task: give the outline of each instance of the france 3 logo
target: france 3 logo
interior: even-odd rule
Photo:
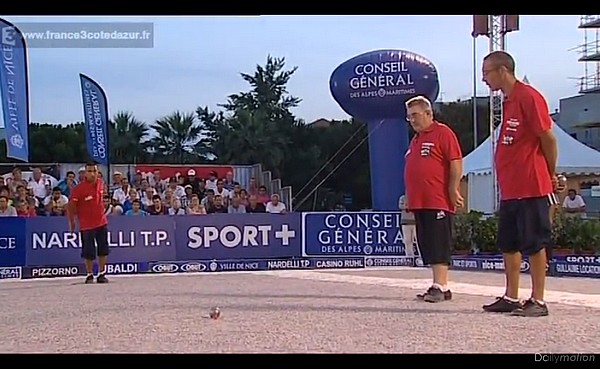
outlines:
[[[21,279],[22,277],[22,268],[20,267],[0,267],[0,280],[9,279]]]

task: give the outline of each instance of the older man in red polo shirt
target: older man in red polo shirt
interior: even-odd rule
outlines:
[[[490,312],[510,313],[521,316],[548,316],[548,308],[544,301],[544,295],[546,272],[546,248],[551,242],[551,225],[549,217],[550,206],[556,203],[555,191],[558,186],[556,168],[558,152],[557,141],[552,130],[552,122],[546,100],[535,88],[516,79],[515,74],[515,60],[505,51],[496,51],[487,55],[483,62],[483,79],[492,90],[501,90],[505,97],[503,108],[503,119],[495,156],[496,169],[500,194],[499,219],[497,242],[504,258],[506,281],[505,293],[491,304],[483,306],[484,310]],[[522,254],[529,255],[530,270],[532,283],[532,295],[525,302],[521,302],[518,295]]]
[[[75,232],[75,219],[77,218],[81,237],[82,249],[81,257],[84,259],[87,273],[85,283],[93,283],[93,263],[98,255],[98,272],[97,283],[107,283],[108,280],[105,275],[106,258],[109,254],[107,222],[103,201],[104,184],[102,180],[98,178],[98,167],[94,162],[86,164],[85,180],[72,189],[69,204],[69,209],[68,213],[70,230]]]
[[[452,294],[448,287],[448,271],[451,260],[451,253],[453,241],[453,216],[457,209],[463,205],[464,201],[460,193],[459,188],[463,165],[461,148],[456,135],[450,127],[434,119],[431,103],[426,97],[418,96],[406,101],[407,119],[416,133],[409,145],[406,155],[405,178],[408,208],[414,215],[416,226],[417,240],[424,265],[430,265],[433,273],[433,285],[424,293],[417,296],[428,302],[441,302],[452,299]]]

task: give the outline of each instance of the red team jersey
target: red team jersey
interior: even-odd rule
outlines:
[[[409,210],[443,210],[454,214],[456,210],[450,200],[448,191],[450,168],[450,161],[462,159],[462,151],[456,135],[447,125],[435,121],[428,129],[415,135],[411,141],[405,157],[405,176],[406,192]]]
[[[70,200],[75,203],[77,211],[77,217],[79,221],[79,227],[81,231],[95,229],[101,227],[107,224],[107,218],[104,211],[103,198],[103,182],[98,179],[95,183],[86,181],[80,183],[71,191]]]
[[[517,82],[508,98],[503,102],[503,120],[495,154],[495,160],[498,184],[501,200],[521,199],[546,196],[553,192],[552,179],[541,146],[539,136],[552,128],[553,123],[550,116],[547,103],[542,95],[534,88],[521,82]]]

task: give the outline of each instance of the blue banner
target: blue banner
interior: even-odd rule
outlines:
[[[26,260],[25,247],[26,241],[25,234],[27,221],[26,218],[12,217],[1,217],[0,224],[0,267],[22,266],[25,265]]]
[[[397,212],[373,212],[335,213],[302,213],[302,248],[303,256],[365,256],[369,255],[378,256],[405,256],[405,247],[400,225],[401,214]]]
[[[261,259],[291,257],[297,257],[301,255],[300,240],[301,236],[300,225],[300,213],[290,213],[281,215],[265,214],[212,214],[208,216],[190,216],[176,217],[176,238],[177,256],[179,260],[242,259]]]
[[[289,270],[332,269],[356,269],[365,267],[364,257],[355,257],[353,258],[305,258],[283,259],[242,259],[199,261],[169,262],[164,262],[150,263],[147,270],[152,273],[177,273],[200,272],[252,271],[273,270]]]
[[[579,277],[596,278],[600,278],[600,255],[568,255],[564,256],[560,255],[553,258],[552,269],[553,275],[558,276]]]
[[[0,19],[0,94],[2,102],[3,119],[5,128],[5,136],[7,148],[7,157],[27,162],[29,161],[29,92],[27,50],[25,39],[20,30],[7,21]]]
[[[93,160],[100,164],[109,166],[109,126],[108,103],[106,95],[102,88],[94,81],[90,78],[82,74],[80,74],[86,134],[86,139],[88,154]]]
[[[503,272],[505,268],[502,255],[453,255],[451,267],[452,269],[465,270],[492,271],[499,271]],[[523,256],[521,264],[521,273],[530,273],[530,264],[527,257]],[[546,272],[551,271],[549,263],[546,265]]]
[[[111,249],[107,268],[108,274],[167,273],[312,269],[357,268],[395,266],[423,266],[421,258],[405,256],[400,224],[400,214],[395,212],[368,212],[340,213],[291,213],[282,215],[266,214],[213,214],[205,216],[185,216],[109,217],[109,245]],[[86,274],[81,254],[80,234],[68,231],[68,220],[63,217],[38,217],[32,218],[4,217],[0,223],[0,279],[27,278],[48,278],[78,276]],[[554,257],[548,268],[550,275],[600,278],[600,255],[568,255]],[[502,255],[453,255],[451,269],[504,272]],[[521,264],[521,272],[529,273],[530,265],[526,256]]]
[[[143,218],[122,216],[117,218],[109,216],[109,245],[112,250],[108,260],[112,263],[128,263],[176,260],[175,233],[174,218],[167,216],[152,216]],[[66,218],[48,217],[37,217],[28,219],[26,230],[27,243],[26,260],[28,266],[56,266],[78,264],[82,262],[80,236],[78,232],[73,233],[68,230],[68,222]]]

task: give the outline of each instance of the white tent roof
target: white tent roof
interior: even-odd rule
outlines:
[[[582,174],[596,174],[600,173],[600,152],[578,141],[567,133],[555,123],[553,125],[553,131],[557,139],[559,152],[557,169],[560,173],[581,175]],[[464,174],[491,174],[491,159],[492,157],[490,136],[484,142],[464,158]],[[496,128],[496,137],[500,130]]]

